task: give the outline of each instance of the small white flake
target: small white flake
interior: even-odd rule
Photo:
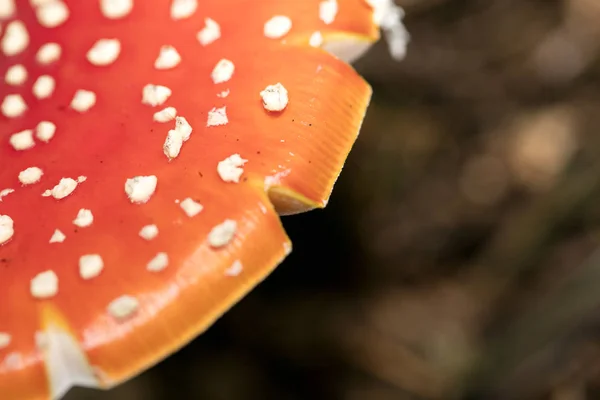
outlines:
[[[0,215],[0,245],[1,245],[9,241],[13,237],[14,233],[14,221],[10,216],[6,215]]]
[[[233,276],[231,277],[237,276],[242,272],[243,268],[241,261],[237,260],[235,261],[234,261],[230,267],[225,270],[225,275],[228,276]]]
[[[7,56],[14,56],[24,51],[28,46],[30,41],[29,34],[24,23],[18,20],[16,20],[11,22],[6,26],[4,36],[0,44],[1,51]]]
[[[144,86],[142,93],[142,103],[155,107],[163,104],[171,96],[172,92],[170,88],[164,86],[151,84],[148,84]]]
[[[100,275],[104,267],[104,263],[102,257],[97,254],[88,254],[80,257],[79,262],[79,272],[82,279],[87,280],[94,278]]]
[[[46,65],[59,60],[62,52],[61,46],[56,43],[46,43],[40,47],[36,55],[36,61],[42,65]]]
[[[219,108],[215,107],[208,112],[207,127],[225,125],[229,122],[226,111],[226,106]]]
[[[94,217],[93,216],[92,212],[88,209],[83,208],[79,210],[77,215],[73,222],[76,226],[82,227],[86,227],[90,226],[93,222]]]
[[[175,118],[177,114],[177,110],[173,107],[167,107],[155,113],[154,112],[153,119],[154,121],[162,123],[171,121]]]
[[[20,151],[26,150],[32,148],[35,144],[33,137],[33,131],[29,129],[16,133],[11,135],[9,141],[11,145],[15,150]]]
[[[43,172],[40,168],[36,167],[29,167],[19,173],[18,178],[22,185],[28,185],[33,184],[39,182],[43,174]]]
[[[46,190],[41,196],[48,197],[52,196],[56,199],[61,199],[66,197],[70,195],[74,191],[78,184],[78,182],[71,178],[62,178],[59,182],[54,188],[50,190]]]
[[[102,13],[106,18],[111,19],[118,19],[122,18],[126,16],[132,11],[133,5],[133,0],[100,0],[100,8]]]
[[[36,127],[36,136],[39,140],[47,143],[52,139],[56,131],[56,125],[49,121],[41,121]]]
[[[5,82],[9,85],[18,86],[24,84],[27,79],[28,74],[26,68],[22,64],[18,64],[10,67],[7,71],[5,75]]]
[[[55,229],[49,241],[49,243],[62,243],[66,239],[66,235],[61,231],[59,229]]]
[[[235,67],[232,61],[225,59],[221,59],[216,65],[211,73],[211,77],[214,83],[217,84],[229,81],[234,73]]]
[[[179,155],[184,142],[182,134],[176,130],[172,129],[173,130],[169,130],[167,136],[163,145],[163,152],[167,157],[170,161],[175,158]]]
[[[33,278],[30,283],[30,292],[33,297],[39,299],[45,299],[53,297],[58,293],[58,278],[56,274],[52,270],[47,270],[47,271],[40,273]]]
[[[278,39],[286,35],[290,31],[292,26],[292,22],[290,18],[286,16],[279,15],[273,17],[266,22],[264,26],[264,35],[268,38],[274,39]]]
[[[158,227],[154,224],[143,226],[139,232],[139,236],[146,240],[153,240],[157,236],[159,232]]]
[[[133,203],[146,203],[154,193],[156,189],[157,183],[157,177],[153,175],[149,176],[137,176],[126,180],[125,187],[125,191],[129,199]]]
[[[160,49],[159,55],[154,64],[154,68],[161,70],[174,68],[176,66],[181,62],[181,57],[177,51],[173,46],[167,45],[163,45]]]
[[[289,101],[288,92],[285,88],[280,82],[276,84],[267,86],[264,90],[259,93],[262,98],[263,105],[266,110],[274,112],[279,112],[285,109]]]
[[[169,130],[167,136],[163,145],[163,151],[166,156],[170,160],[177,157],[181,150],[183,143],[188,140],[192,132],[192,128],[184,117],[178,116],[176,118],[175,129]]]
[[[87,179],[87,177],[85,176],[78,176],[77,181],[79,183],[85,182]]]
[[[15,118],[21,116],[27,110],[27,106],[22,96],[18,94],[10,94],[5,96],[3,101],[0,107],[3,115],[8,118]]]
[[[203,206],[199,203],[188,197],[179,203],[181,208],[185,213],[188,217],[193,217],[200,213],[203,209]]]
[[[319,5],[319,17],[324,23],[328,25],[334,22],[338,12],[338,5],[337,0],[323,0]]]
[[[5,189],[0,190],[0,202],[2,202],[2,199],[15,191],[11,188],[7,188]]]
[[[184,140],[187,141],[190,137],[192,132],[192,128],[190,124],[188,122],[185,117],[181,116],[177,116],[179,117],[176,117],[175,126],[175,130],[179,131],[182,135]]]
[[[219,162],[217,167],[217,171],[221,179],[226,182],[233,182],[238,183],[240,178],[244,171],[242,167],[248,161],[241,158],[240,154],[234,154]]]
[[[177,20],[190,17],[197,10],[198,4],[198,0],[172,0],[170,12],[172,20]]]
[[[121,49],[121,45],[119,39],[99,39],[86,54],[88,61],[94,65],[99,66],[105,66],[113,63],[118,57],[120,53]]]
[[[95,105],[96,101],[96,95],[94,92],[80,89],[75,94],[72,100],[70,105],[72,109],[81,113],[85,112]]]
[[[9,346],[11,342],[12,338],[13,337],[9,334],[5,332],[0,332],[0,350],[5,348]],[[0,11],[1,13],[1,9]]]
[[[69,15],[69,10],[67,6],[62,1],[58,0],[49,0],[40,5],[36,9],[36,15],[39,23],[43,26],[47,28],[53,28],[57,27],[61,25],[68,19]]]
[[[15,5],[14,0],[2,0],[4,1],[0,1],[0,19],[7,19],[13,16],[15,12],[16,8]]]
[[[222,223],[216,226],[212,229],[208,235],[208,239],[209,245],[215,248],[222,247],[230,243],[234,237],[237,230],[237,224],[235,220],[227,219]]]
[[[55,87],[55,81],[53,77],[49,75],[42,75],[36,80],[32,87],[32,91],[35,97],[39,99],[44,99],[50,97],[54,91]]]
[[[114,300],[108,305],[107,310],[109,314],[118,320],[122,320],[127,318],[131,316],[138,310],[139,306],[139,301],[135,297],[128,295],[124,295]]]
[[[198,32],[197,37],[198,40],[202,46],[206,46],[212,43],[220,38],[221,34],[220,27],[218,23],[210,18],[205,18],[205,26],[202,30]]]
[[[167,267],[169,263],[169,259],[167,253],[163,252],[159,252],[154,258],[149,261],[146,267],[147,270],[153,272],[159,272],[163,270]]]
[[[316,31],[310,37],[309,41],[309,45],[313,47],[320,47],[323,43],[323,37],[321,33],[322,32]]]
[[[216,95],[218,96],[216,97],[225,98],[229,95],[230,91],[231,90],[227,89],[223,91],[222,91]]]

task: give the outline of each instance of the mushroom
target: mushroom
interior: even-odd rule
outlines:
[[[366,0],[322,0],[241,2],[233,0],[43,0],[1,0],[0,5],[0,94],[0,391],[3,400],[58,399],[74,385],[107,389],[141,372],[179,348],[206,329],[285,258],[292,248],[278,217],[324,206],[358,132],[372,92],[368,85],[343,59],[350,60],[379,38],[377,16],[382,6]],[[339,57],[318,48],[329,45]]]

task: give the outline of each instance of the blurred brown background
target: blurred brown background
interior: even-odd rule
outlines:
[[[76,389],[66,399],[71,400],[141,399],[266,400],[542,399],[557,400],[600,399],[600,255],[595,253],[600,244],[600,63],[600,0],[401,0],[412,37],[407,58],[400,64],[391,61],[382,42],[356,65],[374,87],[374,97],[364,128],[326,210],[283,219],[294,244],[294,252],[275,273],[205,334],[178,353],[132,382],[106,393]]]

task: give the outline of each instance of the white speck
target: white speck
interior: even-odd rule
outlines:
[[[16,8],[15,5],[14,0],[4,0],[0,2],[0,19],[7,19],[13,16],[15,12]]]
[[[214,107],[212,110],[211,109],[208,113],[207,123],[207,127],[225,125],[228,123],[228,118],[226,112],[226,106],[219,108]]]
[[[70,195],[74,191],[78,184],[74,179],[70,178],[62,178],[59,182],[54,188],[50,190],[46,190],[41,196],[48,197],[52,196],[56,199],[61,199],[66,197]]]
[[[338,12],[338,5],[337,0],[323,0],[319,5],[319,17],[324,23],[328,25],[334,22]]]
[[[24,51],[28,46],[30,41],[28,32],[25,25],[22,21],[16,20],[11,22],[6,26],[4,36],[0,44],[3,53],[7,56],[14,56]]]
[[[199,203],[188,197],[179,203],[181,208],[185,213],[188,217],[193,217],[200,213],[203,209],[203,206]]]
[[[33,137],[33,131],[29,129],[11,135],[9,141],[13,148],[18,151],[26,150],[32,148],[35,144]]]
[[[264,34],[267,38],[276,39],[280,38],[286,35],[290,30],[292,26],[292,22],[290,18],[286,16],[274,16],[265,23],[264,28]]]
[[[104,267],[104,263],[102,257],[97,254],[88,254],[80,257],[79,262],[79,271],[80,275],[84,280],[88,280],[97,277],[102,271]]]
[[[63,243],[66,238],[65,234],[61,231],[59,229],[55,229],[49,241],[49,243]]]
[[[153,239],[157,236],[159,232],[158,227],[154,224],[143,226],[139,232],[139,236],[148,241]]]
[[[87,179],[87,177],[85,176],[78,176],[77,181],[79,183],[85,182]]]
[[[217,84],[229,81],[234,73],[235,67],[233,63],[229,60],[225,59],[221,59],[216,65],[211,73],[211,77],[214,83]]]
[[[175,126],[175,130],[179,131],[182,135],[182,136],[185,142],[186,141],[190,138],[192,132],[192,128],[190,124],[188,122],[185,117],[181,116],[177,116],[176,119]]]
[[[20,116],[27,110],[27,106],[24,100],[21,95],[17,94],[10,94],[5,97],[0,107],[2,114],[8,118],[15,118]]]
[[[142,94],[142,103],[149,105],[153,107],[161,105],[171,96],[172,92],[168,87],[157,85],[152,84],[148,84],[144,86]]]
[[[323,38],[322,34],[318,31],[315,31],[310,37],[309,41],[309,45],[313,47],[320,47],[323,43]]]
[[[154,64],[154,67],[161,70],[174,68],[176,66],[181,62],[181,57],[177,51],[173,46],[167,45],[163,45],[160,49],[159,55]]]
[[[14,233],[14,222],[10,216],[6,215],[0,215],[0,245],[1,245],[9,241],[13,237]]]
[[[41,121],[36,127],[36,137],[40,140],[47,143],[52,139],[56,131],[56,125],[49,121]]]
[[[26,68],[22,64],[18,64],[10,67],[7,71],[5,75],[5,82],[9,85],[18,86],[23,84],[27,79],[28,74]]]
[[[2,202],[3,197],[5,197],[14,192],[14,189],[10,188],[6,188],[8,189],[4,189],[0,190],[0,202]]]
[[[156,189],[157,183],[157,177],[153,175],[149,176],[137,176],[126,180],[125,187],[125,191],[129,199],[133,203],[146,203],[154,193]]]
[[[173,107],[167,107],[155,113],[154,112],[153,119],[154,121],[164,123],[164,122],[168,122],[172,120],[176,117],[177,113],[177,110]]]
[[[54,91],[55,87],[55,82],[54,78],[48,75],[42,75],[36,80],[32,87],[32,91],[35,97],[39,99],[44,99],[50,97]]]
[[[101,11],[104,16],[109,19],[118,19],[122,18],[126,16],[132,11],[133,5],[133,0],[100,0],[100,5]]]
[[[12,338],[13,337],[9,334],[4,332],[0,332],[0,349],[3,349],[9,346],[11,342]],[[1,13],[1,9],[0,11]]]
[[[58,292],[58,277],[53,271],[49,270],[44,272],[40,273],[33,278],[30,283],[30,292],[33,297],[39,299],[44,299],[49,298],[55,296]]]
[[[238,183],[240,178],[244,171],[242,167],[248,161],[241,158],[240,154],[234,154],[219,162],[217,167],[217,171],[221,179],[226,182],[233,182]]]
[[[29,167],[19,173],[18,178],[22,185],[28,185],[33,184],[39,182],[43,174],[43,172],[40,168],[36,167]]]
[[[267,86],[264,90],[260,92],[264,108],[269,111],[277,112],[281,111],[285,109],[289,101],[288,92],[285,88],[280,82],[276,84]]]
[[[228,276],[237,276],[242,272],[243,268],[241,261],[237,260],[235,261],[234,261],[230,267],[225,270],[225,275]]]
[[[197,10],[198,4],[198,0],[172,0],[170,12],[172,20],[177,20],[189,17]]]
[[[177,157],[181,150],[183,143],[189,139],[192,131],[191,127],[185,118],[180,116],[176,118],[175,129],[169,131],[167,136],[163,145],[163,152],[170,160]]]
[[[91,107],[95,105],[96,101],[96,95],[94,92],[80,89],[75,94],[72,100],[70,105],[72,109],[81,113],[88,111]]]
[[[139,302],[134,296],[124,295],[114,300],[108,305],[107,310],[110,315],[119,320],[125,319],[131,316],[138,310],[139,306]]]
[[[208,235],[208,239],[209,245],[216,248],[224,246],[231,242],[234,237],[237,230],[237,223],[233,220],[227,219],[222,223],[216,226],[212,229]]]
[[[163,252],[159,252],[154,258],[149,261],[146,267],[147,270],[153,272],[159,272],[163,270],[167,267],[169,263],[169,259],[167,253]]]
[[[56,43],[46,43],[40,47],[36,55],[36,61],[41,64],[46,65],[56,61],[60,59],[61,54],[62,50],[60,45]]]
[[[59,26],[67,20],[69,16],[69,9],[62,1],[58,0],[51,0],[45,2],[36,8],[36,14],[38,21],[43,27],[50,28],[54,28]]]
[[[88,61],[94,65],[99,66],[105,66],[113,63],[118,57],[120,53],[121,49],[121,45],[119,39],[99,39],[86,54]]]
[[[225,98],[229,95],[230,91],[231,90],[227,89],[223,91],[222,91],[216,95],[218,96],[216,97]]]
[[[198,40],[202,46],[206,46],[212,43],[220,38],[221,34],[220,27],[218,23],[210,18],[205,18],[205,26],[202,30],[198,32],[197,37]]]
[[[78,212],[77,216],[73,222],[76,226],[82,227],[86,227],[90,226],[93,222],[94,217],[93,216],[92,212],[88,209],[81,208]]]

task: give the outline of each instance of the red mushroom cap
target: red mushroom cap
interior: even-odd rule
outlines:
[[[365,0],[242,1],[238,0],[5,0],[0,2],[0,148],[0,395],[3,400],[60,398],[72,385],[108,388],[140,372],[196,337],[261,280],[290,252],[291,246],[277,216],[324,206],[360,127],[372,91],[348,64],[317,48],[328,43],[346,58],[356,57],[355,42],[369,44],[379,38],[373,7]]]

